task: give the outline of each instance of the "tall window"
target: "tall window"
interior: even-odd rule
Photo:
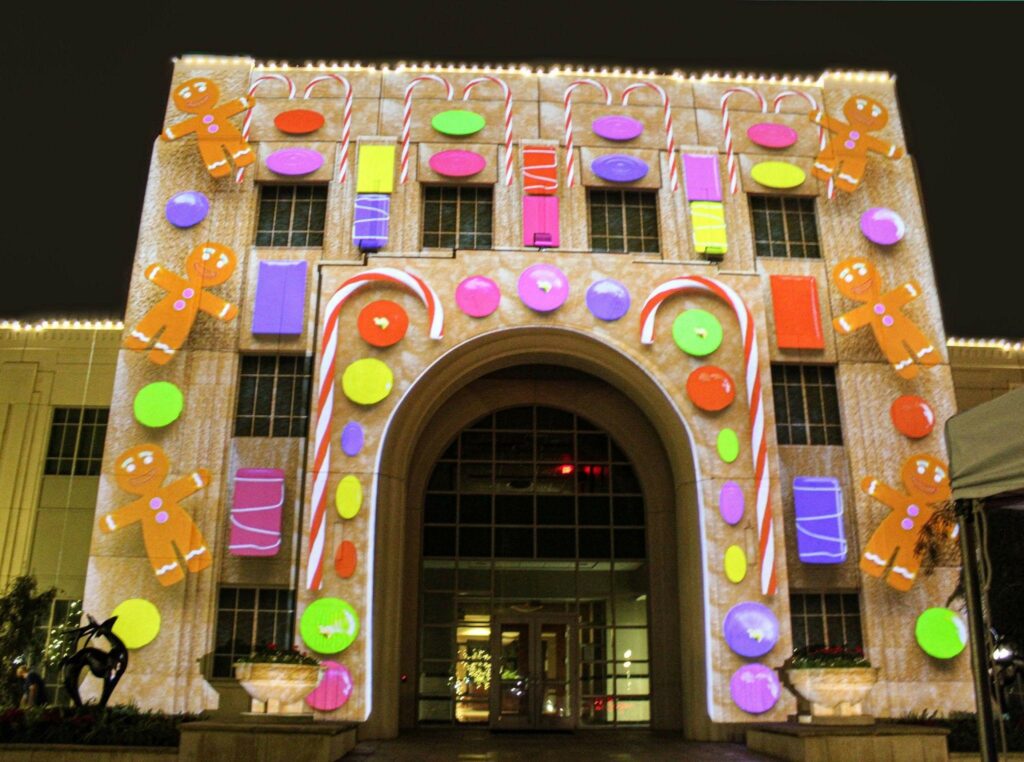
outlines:
[[[326,213],[327,185],[261,185],[260,189],[259,212],[255,246],[303,247],[322,247]]]
[[[219,590],[215,642],[212,669],[212,677],[232,677],[232,663],[239,657],[249,655],[257,647],[265,647],[273,642],[279,650],[291,649],[294,620],[294,592],[287,589],[240,587],[223,587]]]
[[[755,249],[757,256],[801,258],[821,258],[814,198],[749,195],[748,199],[753,223]]]
[[[590,223],[590,248],[596,252],[658,252],[660,249],[656,192],[648,191],[591,190],[588,195]]]
[[[810,646],[846,646],[852,648],[862,646],[859,599],[857,593],[816,592],[812,593],[792,593],[790,597],[793,641],[794,648],[802,648]]]
[[[488,249],[492,247],[493,205],[492,189],[460,186],[425,186],[423,190],[423,248]]]
[[[829,366],[782,364],[772,364],[771,368],[778,444],[786,445],[842,445],[842,433],[834,367]]]
[[[311,357],[298,355],[246,355],[241,357],[240,382],[236,411],[234,435],[238,437],[305,437],[307,432],[309,388],[311,377]]]
[[[59,408],[54,408],[49,442],[44,469],[46,475],[74,475],[99,476],[109,412],[108,408]]]

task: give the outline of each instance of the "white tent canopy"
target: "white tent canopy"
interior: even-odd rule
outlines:
[[[984,499],[1004,496],[999,503],[1010,503],[1009,507],[1024,508],[1024,388],[1019,388],[951,418],[945,424],[945,435],[950,458],[951,482],[954,499]]]

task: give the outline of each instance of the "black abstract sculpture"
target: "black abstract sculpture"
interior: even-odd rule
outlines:
[[[128,651],[125,645],[111,630],[118,617],[113,617],[99,624],[91,615],[87,615],[89,623],[68,633],[76,645],[82,637],[87,637],[82,647],[73,654],[62,659],[60,664],[63,674],[63,686],[77,707],[83,706],[79,691],[79,679],[83,668],[87,667],[94,676],[103,680],[103,691],[97,706],[105,707],[110,696],[127,667],[128,659]],[[105,651],[88,644],[96,637],[104,637],[110,645],[110,650]]]

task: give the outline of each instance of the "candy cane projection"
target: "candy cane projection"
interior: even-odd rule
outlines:
[[[401,142],[400,169],[400,184],[406,184],[408,175],[408,160],[411,123],[411,106],[413,90],[419,85],[430,80],[437,82],[445,87],[447,100],[452,100],[454,93],[454,88],[446,78],[433,74],[427,74],[414,78],[407,86],[404,93]]]
[[[811,95],[804,91],[787,90],[780,93],[772,100],[771,108],[773,113],[778,114],[781,109],[781,103],[785,98],[794,96],[801,97],[808,102],[811,107],[812,114],[818,111],[819,109],[816,99]],[[828,142],[827,132],[823,126],[819,125],[819,151],[824,150]],[[835,188],[834,179],[830,176],[828,183],[827,194],[828,199],[832,199],[835,195]]]
[[[420,298],[427,310],[429,321],[429,336],[434,339],[442,339],[444,317],[443,308],[435,291],[420,277],[410,272],[391,268],[378,268],[365,271],[346,280],[335,292],[327,303],[322,331],[313,476],[312,500],[314,508],[311,518],[309,536],[309,554],[306,579],[307,589],[314,590],[321,588],[323,571],[323,555],[326,537],[327,482],[330,468],[331,424],[334,403],[335,367],[338,343],[338,323],[341,310],[348,298],[365,287],[377,284],[387,284],[400,287]]]
[[[282,74],[276,73],[270,73],[259,77],[252,84],[247,94],[248,98],[252,99],[260,85],[268,81],[275,80],[285,84],[288,88],[288,99],[294,98],[296,91],[295,83],[288,77]],[[244,118],[242,130],[242,136],[243,142],[247,142],[251,131],[251,127],[253,116],[254,103],[247,110]],[[245,166],[237,170],[236,177],[236,183],[242,183],[245,175]]]
[[[634,91],[645,86],[656,91],[661,98],[663,110],[663,124],[666,141],[666,148],[669,158],[669,171],[671,179],[671,188],[673,192],[678,191],[680,185],[674,139],[670,101],[666,92],[660,85],[645,81],[631,85],[624,89],[621,98],[622,106],[628,105],[628,97]]]
[[[504,131],[505,153],[505,186],[511,186],[513,182],[513,168],[514,162],[513,158],[512,137],[513,105],[511,92],[509,86],[502,79],[492,76],[482,76],[472,80],[466,84],[463,90],[463,100],[468,100],[471,90],[479,84],[489,81],[494,83],[501,87],[504,95]]]
[[[746,94],[754,98],[759,102],[761,113],[767,113],[767,104],[763,96],[754,89],[742,86],[726,90],[721,96],[720,103],[724,141],[726,150],[727,166],[729,181],[730,193],[735,194],[738,189],[738,182],[731,126],[728,110],[728,100],[736,94]]]
[[[593,79],[583,79],[572,82],[566,89],[563,97],[564,106],[564,139],[567,157],[567,181],[570,188],[575,186],[575,166],[573,144],[573,133],[571,97],[574,90],[584,85],[589,85],[600,89],[604,95],[606,105],[611,105],[612,101],[611,93],[605,85]]]
[[[303,98],[308,99],[316,85],[322,82],[333,80],[342,84],[345,88],[341,145],[341,156],[338,167],[337,182],[343,183],[347,180],[348,160],[350,146],[351,124],[353,100],[353,88],[348,79],[338,74],[329,73],[314,78],[307,85],[304,91]]]
[[[772,596],[776,591],[777,583],[775,566],[772,512],[769,502],[770,480],[767,465],[767,449],[764,424],[764,411],[755,324],[749,309],[742,299],[732,288],[717,280],[702,276],[683,276],[666,281],[655,288],[647,298],[641,310],[641,344],[653,344],[656,312],[659,306],[667,299],[681,293],[694,291],[709,293],[728,303],[738,319],[743,344],[745,380],[751,427],[750,440],[756,487],[756,517],[758,525],[761,593]]]

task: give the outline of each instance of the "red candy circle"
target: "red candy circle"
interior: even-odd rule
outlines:
[[[697,368],[689,374],[686,384],[686,390],[689,397],[696,406],[706,411],[718,411],[723,409],[733,402],[735,395],[735,384],[729,373],[717,366],[708,365]]]
[[[890,409],[891,418],[897,430],[909,438],[918,439],[926,436],[933,431],[935,420],[934,413],[929,405],[923,398],[913,395],[903,395],[894,400]]]
[[[381,347],[387,347],[395,344],[405,336],[408,327],[409,319],[405,310],[397,303],[387,300],[378,300],[367,305],[360,311],[357,321],[358,332],[363,339],[372,346]]]

